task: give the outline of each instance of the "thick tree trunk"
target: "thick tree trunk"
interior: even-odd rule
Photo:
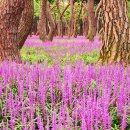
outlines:
[[[94,9],[94,0],[88,0],[88,9],[87,7],[88,12],[88,16],[89,28],[87,37],[90,41],[94,41],[94,37],[96,34],[96,21]]]
[[[25,3],[25,7],[22,13],[22,15],[19,26],[18,31],[18,38],[19,48],[21,49],[23,47],[24,43],[26,40],[28,36],[31,31],[33,23],[34,8],[34,4],[33,0],[26,0]]]
[[[17,38],[18,32],[18,28],[19,24],[23,9],[24,9],[25,0],[7,0],[1,0],[0,3],[0,61],[7,60],[15,61],[20,62],[21,60],[19,47]]]
[[[100,53],[100,61],[103,63],[122,63],[122,62],[127,64],[130,63],[130,45],[128,44],[129,34],[129,28],[128,17],[127,0],[103,0],[103,4],[102,8],[103,14],[103,33],[102,38],[103,46]]]

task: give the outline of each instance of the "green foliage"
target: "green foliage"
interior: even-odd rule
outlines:
[[[26,47],[22,48],[21,52],[22,56],[22,60],[25,61],[32,63],[42,63],[47,62],[48,64],[48,65],[52,66],[54,63],[55,62],[54,59],[52,59],[49,53],[45,52],[43,48],[36,48],[38,49],[34,48],[33,48]],[[76,63],[78,61],[83,61],[87,64],[92,64],[96,62],[97,62],[98,58],[99,58],[99,54],[96,52],[94,51],[90,53],[78,54],[71,55],[70,53],[66,53],[66,55],[65,56],[61,56],[60,58],[61,64],[61,66],[64,66],[66,64]],[[55,51],[60,49],[61,50],[65,49],[61,47],[60,48],[56,47],[52,47],[51,49],[50,47],[51,51]]]
[[[55,0],[47,0],[51,3],[49,4],[53,4]]]
[[[38,0],[34,0],[34,17],[39,16],[40,3],[40,1]]]
[[[117,114],[117,107],[113,107],[109,110],[111,111],[112,119],[112,130],[119,130],[119,120]]]
[[[34,16],[39,16],[40,2],[40,0],[34,0]],[[68,23],[70,16],[70,7],[68,7],[68,8],[64,14],[63,19],[63,21],[67,21]],[[53,13],[52,14],[56,16],[57,19],[58,17],[58,11],[56,5],[53,10]],[[60,7],[61,13],[65,7],[68,3],[66,3],[65,1],[64,6],[62,2],[60,2]],[[80,2],[78,2],[78,8],[76,10],[76,14],[79,14],[80,10]],[[51,5],[52,6],[53,6],[54,0],[49,0],[49,1]]]
[[[84,53],[86,54],[83,54],[81,58],[84,62],[88,64],[92,64],[97,62],[99,58],[99,54],[96,52],[91,52],[90,54]]]
[[[27,61],[31,63],[39,63],[46,62],[50,65],[54,64],[53,63],[52,59],[50,58],[49,54],[45,53],[43,53],[44,50],[40,48],[36,49],[34,48],[24,47],[24,49],[23,47],[21,51],[22,55],[22,59],[23,61]]]
[[[39,14],[40,4],[40,0],[34,0],[34,10],[35,8],[34,12],[34,16],[37,16],[38,18]],[[70,6],[66,11],[63,18],[64,20],[63,21],[67,20],[66,21],[68,22],[69,21],[70,13]],[[128,16],[130,20],[130,0],[127,1],[129,1],[128,4]],[[58,12],[56,6],[53,11],[53,15],[54,13],[56,15],[56,19],[58,16]],[[78,14],[80,10],[80,3],[78,0],[78,7],[76,11],[77,11]],[[60,7],[61,13],[62,11],[64,7],[63,8],[63,3],[59,3],[62,5]],[[54,0],[49,0],[49,1],[51,4],[51,6],[54,2]],[[97,5],[99,1],[100,0],[96,0],[95,3]],[[65,5],[67,4],[66,2]]]

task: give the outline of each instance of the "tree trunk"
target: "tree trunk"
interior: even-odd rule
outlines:
[[[79,32],[80,37],[81,36],[83,36],[83,23],[81,19],[79,22],[80,29]]]
[[[59,0],[56,0],[56,4],[58,12],[58,19],[57,26],[58,36],[61,37],[62,37],[62,25],[61,14],[60,9]]]
[[[89,27],[88,18],[88,14],[86,13],[87,11],[87,3],[85,2],[84,1],[83,6],[84,6],[82,11],[82,15],[83,27],[83,34],[86,38],[87,37],[88,31],[88,25]]]
[[[63,37],[63,33],[62,35],[63,29],[62,20],[58,18],[57,28],[58,32],[58,36],[61,37]]]
[[[96,34],[96,21],[94,9],[94,0],[88,0],[88,9],[87,7],[88,12],[88,16],[89,28],[87,37],[90,41],[94,41],[94,37]]]
[[[18,28],[19,24],[23,9],[24,9],[25,0],[7,0],[1,0],[0,3],[0,61],[8,60],[20,62],[21,60],[19,47],[17,38],[18,32]]]
[[[55,23],[51,13],[51,8],[50,10],[49,2],[46,1],[48,0],[41,0],[40,3],[40,14],[38,28],[37,34],[39,34],[41,40],[44,41],[52,41],[53,39],[53,37],[55,33]],[[48,29],[49,26],[49,32],[48,32],[47,28]]]
[[[47,37],[48,42],[49,41],[52,41],[55,33],[55,26],[56,28],[55,23],[53,17],[51,13],[51,9],[50,8],[49,3],[48,1],[47,10],[47,16],[49,23],[49,33]]]
[[[38,27],[39,25],[38,30],[40,38],[42,41],[46,41],[47,37],[46,39],[47,31],[46,32],[47,21],[47,0],[41,0],[40,3],[40,14],[39,19],[39,23]]]
[[[56,4],[58,12],[58,18],[57,27],[58,35],[59,37],[63,37],[63,22],[62,18],[65,12],[68,8],[70,4],[69,4],[64,8],[62,12],[60,12],[60,7],[59,0],[56,0]]]
[[[81,5],[79,13],[77,12],[78,4],[76,3],[74,3],[73,16],[73,33],[72,33],[75,38],[77,38],[78,32],[78,27],[77,27],[79,22],[80,16],[80,15],[82,12],[82,2]]]
[[[102,38],[103,46],[100,53],[100,61],[103,63],[122,63],[122,62],[126,64],[130,63],[130,45],[128,44],[129,34],[129,28],[128,17],[127,0],[103,0],[103,4],[102,8],[103,14],[103,33]]]
[[[77,22],[76,17],[74,21],[74,26],[73,35],[76,39],[78,34],[77,29]]]
[[[19,48],[21,49],[23,47],[24,43],[26,40],[28,36],[31,31],[33,23],[34,8],[34,4],[33,0],[26,0],[25,3],[25,7],[22,13],[22,15],[19,26],[18,31],[18,38]]]
[[[68,37],[69,39],[72,35],[73,31],[73,18],[74,20],[73,14],[74,4],[73,0],[70,0],[70,17],[68,29]]]

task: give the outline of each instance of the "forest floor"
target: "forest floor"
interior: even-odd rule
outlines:
[[[33,36],[28,38],[21,52],[23,61],[28,61],[32,63],[48,63],[49,66],[51,66],[55,64],[59,64],[62,66],[70,64],[74,64],[78,62],[83,62],[86,64],[91,64],[96,63],[99,57],[99,52],[101,48],[102,44],[98,39],[96,36],[94,42],[87,42],[87,41],[84,36],[80,36],[77,38],[72,38],[68,39],[67,37],[59,38],[58,37],[54,38],[53,42],[45,42],[43,43],[37,36]]]

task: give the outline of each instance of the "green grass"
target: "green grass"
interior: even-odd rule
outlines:
[[[39,48],[35,49],[35,48],[24,47],[24,49],[23,47],[21,51],[22,59],[22,60],[27,62],[34,63],[39,63],[46,62],[49,64],[47,65],[52,65],[53,63],[53,61],[49,55],[50,54],[48,54],[44,52],[43,48]]]
[[[66,55],[64,56],[59,54],[59,56],[55,58],[55,55],[47,53],[48,52],[45,52],[43,48],[37,48],[31,47],[33,48],[27,47],[23,47],[21,51],[22,59],[23,61],[33,63],[46,63],[44,62],[48,63],[49,66],[52,66],[56,61],[54,60],[60,59],[60,61],[59,61],[61,66],[63,66],[67,64],[77,63],[75,62],[80,61],[82,61],[87,64],[91,64],[96,63],[99,57],[99,54],[98,53],[93,51],[93,52],[90,53],[78,54],[71,55],[70,53],[66,53]],[[52,50],[50,51],[62,49],[63,49],[65,48],[59,47],[60,48],[58,49],[58,47],[53,47],[49,49]],[[51,58],[53,57],[56,59]]]

